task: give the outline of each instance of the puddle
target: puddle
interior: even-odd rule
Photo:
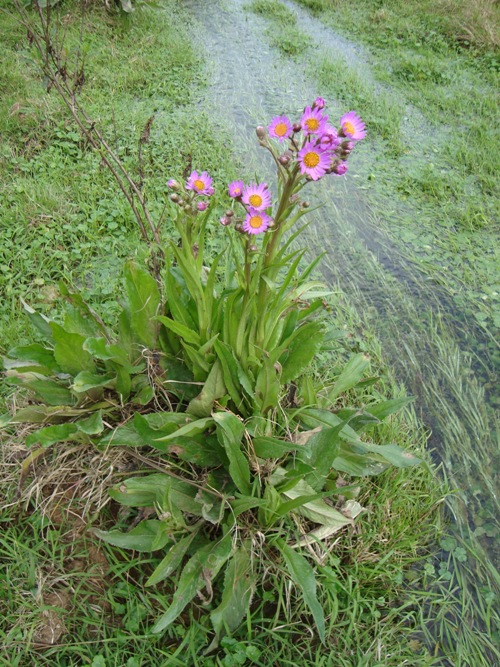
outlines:
[[[375,139],[359,144],[350,161],[350,171],[346,178],[326,178],[308,188],[308,197],[314,202],[324,202],[323,208],[313,213],[307,241],[313,253],[325,251],[322,268],[325,279],[332,284],[339,284],[368,325],[374,329],[381,340],[386,358],[412,394],[417,396],[420,415],[433,432],[431,443],[460,492],[463,527],[473,530],[486,522],[497,526],[500,507],[494,457],[497,448],[493,441],[490,410],[486,405],[488,387],[484,385],[483,378],[492,377],[489,359],[484,352],[491,341],[485,332],[466,320],[435,271],[422,272],[378,226],[370,205],[368,175],[378,148]],[[269,45],[265,32],[269,25],[264,18],[244,10],[244,0],[221,0],[203,4],[189,0],[186,4],[191,11],[197,30],[196,38],[206,53],[210,78],[206,94],[199,103],[221,129],[232,134],[237,159],[244,155],[244,171],[274,182],[271,160],[255,140],[255,126],[268,123],[273,116],[284,113],[296,119],[305,105],[319,95],[327,98],[331,118],[335,121],[346,110],[305,75],[300,63],[283,58]],[[294,11],[301,16],[300,29],[320,36],[321,48],[347,53],[371,75],[364,50],[349,43],[293,5]],[[420,113],[408,109],[407,125],[412,128],[420,123]],[[418,235],[418,207],[407,206]],[[481,543],[496,558],[493,542],[484,538]],[[394,209],[396,205],[388,199],[381,204]]]

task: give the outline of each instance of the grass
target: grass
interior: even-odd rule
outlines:
[[[315,643],[301,598],[284,582],[269,582],[263,605],[254,605],[244,626],[212,656],[202,654],[211,633],[201,603],[184,615],[165,639],[151,638],[147,629],[165,605],[169,590],[146,590],[143,584],[159,559],[128,554],[95,541],[89,528],[114,524],[118,508],[107,502],[106,487],[144,465],[120,451],[97,456],[93,450],[61,448],[51,450],[30,469],[18,496],[19,466],[26,456],[22,432],[2,442],[4,506],[1,512],[0,550],[2,587],[0,637],[0,665],[80,665],[130,667],[177,665],[228,667],[239,664],[282,665],[336,666],[396,667],[446,664],[430,626],[439,623],[443,633],[474,631],[458,625],[468,595],[452,562],[465,556],[472,574],[484,585],[484,616],[492,612],[492,585],[482,569],[475,570],[474,554],[461,544],[448,542],[436,556],[435,542],[447,538],[441,509],[448,494],[430,465],[385,474],[364,483],[359,501],[369,508],[353,530],[340,534],[320,572],[322,596],[334,640],[326,650]],[[20,30],[3,14],[9,46],[2,53],[2,146],[1,295],[2,350],[29,337],[17,301],[21,295],[48,312],[58,306],[54,282],[61,278],[77,283],[100,314],[111,316],[123,257],[144,252],[138,245],[133,219],[97,159],[80,140],[54,96],[44,94]],[[168,3],[168,21],[163,14],[138,14],[127,28],[117,26],[104,14],[94,10],[86,18],[94,29],[89,48],[88,79],[84,92],[91,113],[99,116],[123,159],[133,170],[138,137],[152,111],[156,111],[152,141],[145,152],[151,208],[158,213],[165,181],[171,176],[183,176],[179,158],[212,172],[220,185],[236,175],[230,138],[215,130],[211,120],[196,105],[205,65],[189,37],[190,18],[174,0]],[[361,404],[375,392],[399,392],[386,371],[374,338],[359,334],[363,324],[341,298],[334,305],[337,327],[347,331],[345,354],[360,347],[370,351],[382,380],[372,389],[354,396]],[[391,441],[424,451],[426,437],[411,414],[393,420],[377,434],[381,442]],[[474,667],[491,664],[492,647],[475,657]],[[472,666],[466,654],[452,663],[459,667]],[[443,593],[449,589],[457,599]]]

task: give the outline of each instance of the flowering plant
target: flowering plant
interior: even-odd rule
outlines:
[[[15,348],[3,362],[9,381],[26,389],[31,403],[5,419],[3,423],[33,422],[43,426],[28,437],[27,445],[39,445],[32,455],[62,440],[92,443],[101,450],[113,446],[153,448],[165,458],[166,472],[128,478],[109,492],[115,501],[144,513],[131,530],[94,531],[108,543],[137,551],[166,552],[149,577],[146,585],[156,585],[180,572],[174,593],[152,631],[163,632],[205,586],[216,600],[207,602],[216,636],[236,630],[258,590],[262,571],[287,572],[302,595],[322,641],[326,641],[325,618],[317,595],[314,568],[300,551],[302,546],[321,543],[353,520],[363,509],[354,499],[358,485],[342,486],[342,500],[334,504],[328,499],[340,497],[338,475],[357,477],[378,474],[393,464],[402,468],[420,461],[392,444],[374,444],[365,434],[406,403],[407,399],[382,401],[360,410],[347,407],[334,411],[338,397],[359,384],[370,362],[364,355],[354,355],[334,383],[316,386],[305,372],[324,341],[325,327],[316,315],[324,304],[325,288],[311,276],[318,259],[299,270],[305,251],[292,249],[304,226],[296,226],[309,209],[301,190],[312,180],[345,174],[353,145],[365,136],[364,124],[353,111],[343,116],[337,129],[328,123],[323,100],[318,98],[295,124],[282,114],[256,131],[260,144],[270,152],[278,171],[276,197],[266,183],[235,181],[228,185],[230,206],[219,221],[227,233],[228,245],[207,267],[205,233],[212,218],[214,189],[209,173],[193,171],[184,184],[168,181],[170,217],[177,236],[168,243],[160,282],[132,261],[125,266],[125,302],[114,334],[79,295],[60,286],[67,303],[63,323],[48,320],[28,307],[28,314],[46,341]],[[222,569],[225,573],[219,588],[212,587]]]

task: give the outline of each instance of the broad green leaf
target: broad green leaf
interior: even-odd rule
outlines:
[[[130,397],[132,383],[131,382],[131,376],[129,372],[125,367],[120,366],[117,368],[116,383],[116,391],[120,396],[122,403],[124,403]]]
[[[159,326],[155,319],[159,311],[161,298],[156,281],[148,272],[131,261],[126,264],[124,273],[131,328],[141,343],[153,350],[157,345],[157,334]]]
[[[47,447],[59,442],[71,440],[75,440],[78,432],[77,426],[73,423],[65,423],[43,428],[36,432],[30,434],[26,439],[26,445],[29,447],[36,443],[43,447]]]
[[[304,504],[297,508],[296,513],[301,515],[316,523],[323,525],[327,525],[337,530],[353,522],[322,500],[320,500],[311,501]],[[303,480],[299,480],[292,488],[282,492],[282,495],[291,500],[301,497],[315,495],[315,490]],[[271,483],[276,486],[285,480],[286,471],[282,468],[277,468],[270,478]]]
[[[250,480],[250,471],[246,455],[241,450],[241,442],[245,429],[244,424],[233,414],[229,412],[218,412],[213,414],[213,418],[217,426],[217,435],[221,444],[224,447],[229,460],[229,473],[233,481],[241,493],[245,495],[250,495],[251,491]]]
[[[79,431],[80,431],[88,435],[96,435],[100,434],[104,430],[104,426],[102,418],[102,414],[101,410],[98,410],[85,419],[81,419],[75,423]]]
[[[189,561],[184,568],[170,606],[154,625],[151,630],[154,633],[159,633],[166,629],[179,615],[195,596],[197,592],[205,586],[207,581],[213,580],[232,553],[232,547],[231,536],[228,534],[219,541],[208,545],[199,550]]]
[[[284,385],[297,378],[309,365],[321,347],[323,340],[323,326],[319,323],[315,322],[311,322],[300,327],[293,336],[291,340],[287,345],[288,349],[287,355],[282,363],[281,381]]]
[[[34,343],[29,345],[17,347],[10,350],[8,354],[10,358],[26,361],[30,361],[34,362],[38,365],[46,368],[51,372],[56,373],[60,370],[54,357],[53,350],[48,349],[37,343]]]
[[[142,447],[147,444],[132,425],[123,425],[125,426],[120,426],[106,434],[99,440],[99,448],[103,448],[111,446]]]
[[[77,374],[72,385],[73,390],[78,393],[82,393],[97,388],[102,388],[109,387],[114,385],[116,376],[112,373],[104,375],[97,374],[86,371],[83,371]]]
[[[388,416],[398,411],[415,400],[414,397],[403,397],[385,401],[366,407],[366,411],[382,421]]]
[[[283,556],[292,580],[301,591],[303,595],[304,601],[310,610],[315,622],[318,633],[323,644],[325,643],[325,627],[324,612],[317,598],[316,591],[317,586],[314,571],[311,566],[305,558],[290,547],[281,539],[281,538],[277,540],[277,544]]]
[[[363,354],[358,354],[351,357],[349,361],[337,379],[333,387],[328,394],[328,400],[331,404],[341,394],[356,386],[361,379],[365,371],[370,364],[369,358]]]
[[[199,395],[190,401],[186,412],[197,417],[208,417],[212,412],[215,401],[223,397],[227,392],[223,377],[223,370],[220,362],[217,358],[207,378]]]
[[[266,501],[262,498],[248,497],[242,497],[231,501],[229,503],[232,509],[232,515],[237,518],[240,514],[256,507],[263,507],[266,505]]]
[[[75,398],[69,390],[55,381],[49,380],[33,380],[33,381],[25,383],[24,386],[33,391],[42,402],[52,406],[69,405],[73,405],[75,402]]]
[[[41,405],[31,406],[18,410],[15,415],[11,418],[10,423],[14,424],[19,423],[58,423],[72,417],[80,417],[103,407],[109,407],[107,403],[104,405],[98,403],[87,409],[81,408],[73,408],[69,406],[51,406]]]
[[[157,442],[166,442],[171,441],[178,437],[190,437],[198,435],[205,432],[208,428],[214,424],[214,420],[211,418],[204,418],[196,420],[190,421],[173,432],[163,437],[158,438]]]
[[[168,495],[171,502],[180,510],[198,516],[202,515],[203,500],[198,501],[199,490],[197,486],[191,485],[166,474],[152,474],[144,477],[130,478],[109,491],[110,496],[119,503],[129,506],[140,507],[152,507],[160,503]]]
[[[316,491],[321,490],[337,455],[341,441],[339,435],[345,424],[343,422],[332,428],[324,428],[319,432],[314,434],[301,449],[299,453],[299,459],[315,469],[306,475],[304,479]]]
[[[262,365],[256,379],[255,390],[255,400],[259,407],[260,414],[265,414],[270,410],[276,408],[278,404],[278,399],[281,388],[280,376],[279,376],[274,362],[272,358],[263,358]]]
[[[21,298],[21,302],[25,311],[26,311],[30,320],[35,327],[40,331],[44,338],[48,340],[52,340],[52,333],[51,324],[50,320],[41,314],[36,311],[30,306]]]
[[[258,458],[271,458],[276,459],[300,448],[300,445],[282,440],[272,437],[257,437],[252,440],[254,452]]]
[[[90,306],[89,306],[78,292],[73,293],[69,291],[65,283],[60,281],[58,286],[61,294],[79,315],[78,319],[73,323],[78,327],[74,332],[89,335],[103,334],[107,337],[106,328],[102,320]]]
[[[199,347],[201,342],[199,334],[185,325],[171,318],[164,316],[158,316],[155,318],[171,331],[188,343]]]
[[[211,614],[211,620],[216,634],[220,635],[225,628],[230,634],[237,629],[248,610],[256,587],[256,582],[249,551],[242,545],[234,554],[227,567],[224,578],[221,603]]]
[[[91,372],[95,371],[95,367],[94,362],[91,356],[83,347],[86,337],[80,334],[67,332],[61,326],[54,322],[50,322],[50,326],[55,344],[54,349],[54,356],[61,370],[72,375],[76,375],[82,371],[87,371]]]
[[[194,528],[191,533],[184,537],[176,543],[172,545],[166,555],[146,582],[145,586],[152,586],[169,577],[178,567],[181,563],[183,558],[187,552],[193,540],[198,533],[202,524],[200,521]]]
[[[214,343],[214,348],[223,368],[223,380],[229,394],[236,407],[239,409],[243,402],[243,398],[240,390],[237,385],[236,380],[238,376],[238,368],[230,347],[221,341],[217,339]]]
[[[90,353],[95,358],[105,361],[111,361],[125,368],[129,373],[133,374],[142,371],[145,367],[145,363],[134,365],[130,364],[127,352],[124,348],[117,344],[108,344],[106,339],[97,337],[88,337],[83,344],[84,349]]]
[[[98,529],[93,529],[93,533],[99,538],[108,543],[121,548],[130,549],[141,552],[149,552],[156,551],[165,547],[170,538],[165,525],[162,521],[156,520],[147,520],[141,522],[135,527],[125,534],[119,530],[105,531]]]

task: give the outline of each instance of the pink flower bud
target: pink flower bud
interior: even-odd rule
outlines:
[[[321,110],[322,109],[325,107],[325,101],[323,98],[319,97],[317,97],[313,103],[312,108],[315,109]]]
[[[196,205],[197,210],[200,211],[204,211],[207,209],[208,205],[206,201],[199,201]]]
[[[220,222],[223,226],[227,226],[231,224],[231,220],[225,216],[223,216],[220,218]]]
[[[256,129],[256,134],[257,136],[261,141],[265,139],[267,135],[266,128],[265,128],[262,126],[258,126]]]
[[[175,179],[171,179],[167,182],[167,186],[171,189],[175,191],[180,189],[181,186],[180,185]]]

